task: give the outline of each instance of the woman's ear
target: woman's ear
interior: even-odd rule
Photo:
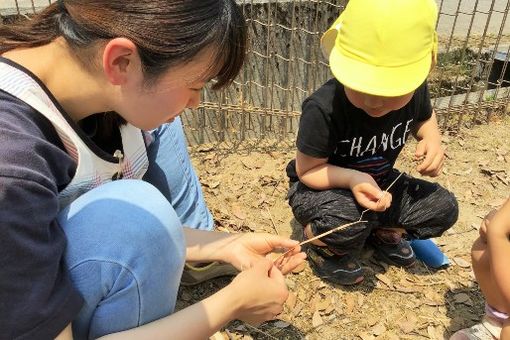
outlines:
[[[141,62],[136,45],[131,40],[124,38],[116,38],[107,42],[103,49],[102,64],[104,73],[111,84],[116,85],[123,85],[127,83],[129,79],[137,76],[136,73],[141,71]]]

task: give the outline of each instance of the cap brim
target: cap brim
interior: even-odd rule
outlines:
[[[360,61],[349,58],[342,54],[336,46],[331,49],[329,60],[331,70],[336,79],[346,86],[356,91],[379,96],[394,97],[404,95],[410,93],[415,90],[424,82],[428,75],[431,67],[432,57],[430,53],[420,60],[414,63],[403,66],[395,67],[382,67],[364,63]]]

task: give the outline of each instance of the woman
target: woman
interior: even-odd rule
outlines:
[[[264,256],[276,248],[293,248],[296,242],[267,234],[235,235],[210,232],[211,220],[184,146],[178,116],[184,109],[198,106],[201,89],[213,78],[217,89],[231,83],[244,60],[246,31],[241,13],[234,0],[62,0],[17,27],[0,26],[0,205],[0,329],[4,338],[151,338],[206,338],[234,318],[256,324],[272,318],[281,311],[287,292],[282,275],[304,260],[298,246],[285,266],[277,268]],[[177,313],[173,312],[184,261],[224,261],[243,271],[228,286],[204,300]],[[183,223],[195,228],[182,228]]]

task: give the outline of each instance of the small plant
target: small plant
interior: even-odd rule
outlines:
[[[484,101],[494,101],[498,98],[496,98],[496,94],[494,93],[487,95],[484,97]]]

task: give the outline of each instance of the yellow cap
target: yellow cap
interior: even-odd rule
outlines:
[[[437,35],[435,31],[435,26],[437,18],[437,6],[434,0],[350,0],[343,12],[321,39],[321,48],[329,62],[332,73],[342,84],[357,91],[374,95],[393,97],[403,95],[412,92],[424,82],[430,70],[433,58],[436,58],[437,48]]]

